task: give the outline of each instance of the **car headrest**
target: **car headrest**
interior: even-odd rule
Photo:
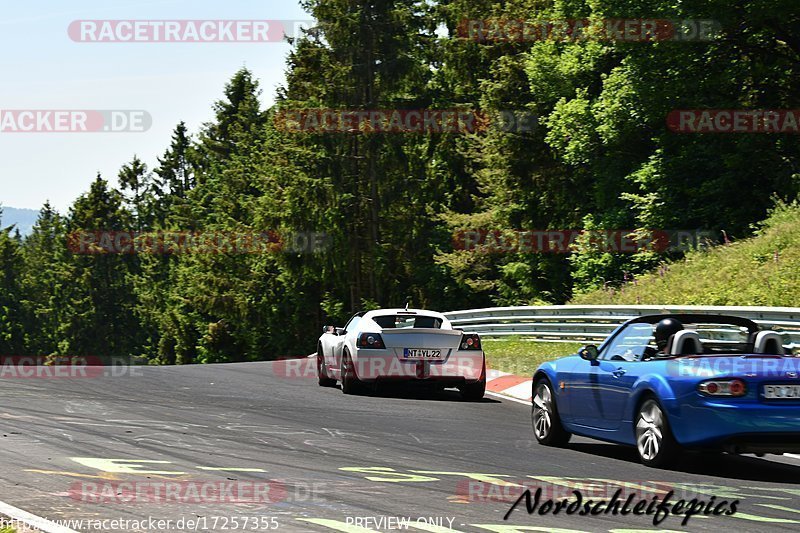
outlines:
[[[773,331],[761,331],[756,334],[754,342],[754,353],[758,354],[785,355],[782,338],[779,334]]]
[[[668,353],[671,355],[691,355],[702,354],[704,350],[699,336],[696,332],[689,330],[682,330],[673,335],[670,344]]]

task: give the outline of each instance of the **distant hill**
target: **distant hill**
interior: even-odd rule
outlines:
[[[39,211],[34,209],[16,208],[4,206],[0,206],[0,227],[4,228],[14,224],[23,236],[30,234],[35,223],[38,217]]]

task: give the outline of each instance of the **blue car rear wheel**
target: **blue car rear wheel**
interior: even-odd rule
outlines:
[[[679,446],[672,434],[666,415],[658,403],[654,398],[647,398],[641,405],[636,418],[635,429],[637,449],[642,463],[648,466],[660,468],[666,466],[672,461],[679,450]]]

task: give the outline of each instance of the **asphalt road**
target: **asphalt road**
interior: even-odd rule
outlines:
[[[52,520],[107,520],[69,526],[76,531],[163,531],[172,530],[225,531],[398,531],[512,531],[726,530],[749,531],[800,530],[800,460],[789,457],[759,458],[687,454],[676,470],[656,470],[640,466],[632,449],[575,438],[568,449],[549,449],[534,443],[528,406],[491,397],[480,403],[462,402],[458,393],[392,392],[370,397],[350,397],[333,388],[320,388],[312,378],[287,377],[285,369],[268,362],[224,365],[133,368],[133,376],[57,379],[0,379],[0,501]],[[528,514],[523,503],[504,521],[504,516],[523,490],[513,485],[543,488],[542,500],[564,498],[576,487],[586,499],[607,500],[620,487],[640,501],[674,490],[677,498],[739,501],[736,515],[692,517],[685,528],[675,515],[655,526],[651,515]],[[233,489],[242,501],[230,502]],[[156,519],[175,521],[154,526]]]

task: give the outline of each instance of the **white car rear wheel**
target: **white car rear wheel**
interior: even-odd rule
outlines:
[[[361,394],[364,389],[363,383],[358,379],[352,359],[349,353],[345,350],[343,353],[341,367],[341,372],[342,392],[349,395],[354,394]]]

